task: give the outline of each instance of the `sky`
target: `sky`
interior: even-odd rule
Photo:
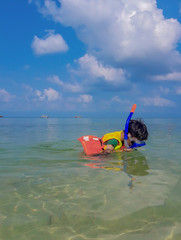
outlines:
[[[181,0],[73,0],[0,0],[0,115],[7,117],[38,117],[45,114],[51,117],[71,117],[79,115],[86,117],[121,117],[128,114],[133,104],[137,104],[137,116],[145,118],[181,118],[180,104],[181,100]]]

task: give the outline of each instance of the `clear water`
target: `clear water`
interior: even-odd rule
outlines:
[[[154,119],[146,120],[150,135],[147,146],[131,153],[116,153],[106,156],[88,157],[83,154],[81,145],[76,139],[82,135],[91,134],[101,137],[104,133],[123,129],[125,120],[115,119],[97,119],[51,118],[47,119],[35,118],[2,118],[0,122],[0,232],[0,239],[10,240],[35,240],[39,239],[50,240],[60,239],[67,240],[99,239],[122,240],[181,240],[181,133],[181,121],[169,119]]]

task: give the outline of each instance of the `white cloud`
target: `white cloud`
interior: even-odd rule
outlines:
[[[67,91],[74,92],[75,93],[84,91],[83,90],[83,88],[80,84],[76,83],[75,84],[67,83],[68,84],[64,84],[66,85],[64,86]]]
[[[32,48],[37,55],[47,54],[60,52],[64,52],[68,50],[68,46],[60,34],[54,34],[51,32],[47,35],[42,39],[41,39],[36,36],[35,35],[32,44]]]
[[[59,77],[57,75],[53,75],[49,77],[48,78],[49,81],[58,85],[62,87],[63,86],[64,86],[63,80],[62,82]]]
[[[181,81],[181,72],[172,72],[174,73],[170,73],[163,75],[157,75],[152,78],[153,80],[158,81]]]
[[[45,98],[45,96],[41,91],[37,90],[35,91],[35,95],[40,99],[38,100],[43,101]]]
[[[24,84],[23,83],[22,87],[27,90],[27,91],[32,93],[33,91],[33,89],[30,85]]]
[[[17,96],[11,94],[4,89],[0,89],[0,100],[2,100],[4,102],[9,102]]]
[[[90,52],[99,54],[116,62],[123,61],[130,58],[147,58],[147,61],[155,55],[162,54],[167,54],[176,49],[176,46],[181,37],[181,24],[175,19],[165,19],[162,10],[157,8],[156,0],[113,0],[90,0],[59,0],[61,4],[59,8],[53,0],[45,0],[44,6],[40,11],[45,15],[51,15],[55,21],[59,22],[64,25],[73,27],[81,41],[88,45]]]
[[[65,91],[77,93],[77,92],[81,92],[83,91],[83,87],[78,83],[66,83],[60,80],[60,78],[56,75],[55,75],[48,77],[48,79],[49,81],[58,85],[64,89]]]
[[[48,101],[52,101],[56,100],[60,98],[60,96],[59,92],[51,88],[47,89],[44,90],[44,94],[48,99]]]
[[[139,91],[144,91],[145,88],[144,81],[148,76],[158,74],[151,79],[156,81],[181,81],[181,75],[180,69],[181,65],[181,56],[177,49],[177,45],[181,39],[181,25],[177,20],[172,18],[168,19],[165,18],[161,9],[158,9],[156,0],[59,0],[46,0],[42,1],[38,1],[45,4],[39,9],[44,16],[51,15],[55,21],[60,23],[65,26],[71,26],[75,31],[77,36],[87,47],[87,54],[76,60],[77,66],[76,70],[71,70],[75,74],[72,79],[79,79],[77,83],[72,83],[63,80],[56,76],[54,78],[54,83],[58,85],[64,91],[80,92],[85,93],[78,97],[78,102],[92,101],[92,96],[85,94],[91,92],[93,83],[101,90],[106,91],[116,90],[119,83],[124,84],[129,80],[136,81]],[[159,82],[149,87],[154,90],[154,95],[145,95],[142,101],[145,106],[156,106],[160,107],[167,106],[173,106],[176,104],[168,99],[169,97],[163,98],[159,96],[153,97],[156,95],[173,93],[174,87],[172,91],[165,87],[160,87],[161,83]],[[111,104],[130,104],[117,96],[112,99]],[[75,100],[75,105],[77,102],[77,98],[71,95]],[[179,88],[176,94],[181,94]],[[131,92],[133,88],[130,84]],[[43,92],[40,96],[44,96]]]
[[[151,106],[162,107],[171,106],[175,106],[175,103],[167,99],[159,97],[155,97],[151,98],[143,97],[145,98],[141,98],[141,102],[142,101],[144,106]]]
[[[169,94],[170,93],[170,89],[166,87],[160,86],[160,92],[163,94]]]
[[[177,95],[181,95],[181,87],[177,87],[176,92]]]
[[[91,95],[85,94],[83,94],[79,96],[78,101],[79,102],[84,103],[87,104],[85,103],[90,103],[92,101],[93,97]]]
[[[30,65],[25,65],[24,68],[26,70],[30,68]]]
[[[115,84],[118,83],[124,83],[125,81],[125,72],[121,69],[120,68],[118,69],[111,67],[107,66],[106,68],[100,61],[99,63],[95,57],[88,54],[85,54],[84,56],[80,58],[76,61],[79,65],[80,69],[79,70],[79,74],[83,74],[89,77],[98,78],[102,78],[107,82]]]
[[[35,95],[37,96],[40,101],[46,100],[51,101],[55,101],[61,99],[61,96],[59,92],[51,88],[47,89],[44,89],[43,92],[42,92],[38,90],[35,91]]]
[[[129,100],[120,99],[118,96],[116,96],[111,99],[113,102],[116,102],[120,104],[121,105],[125,105],[123,106],[127,105],[131,105],[131,101]]]

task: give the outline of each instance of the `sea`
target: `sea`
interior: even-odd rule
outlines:
[[[83,152],[82,144],[76,139],[84,135],[94,135],[100,137],[106,133],[124,129],[125,119],[73,118],[0,118],[0,240],[35,240],[39,239],[48,240],[141,240],[181,240],[181,119],[144,119],[149,131],[149,137],[146,146],[132,152],[120,152],[98,156],[86,156]]]

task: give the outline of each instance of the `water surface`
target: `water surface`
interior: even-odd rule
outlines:
[[[150,136],[146,147],[130,153],[115,153],[105,156],[88,157],[83,154],[82,146],[76,139],[83,135],[89,134],[101,137],[104,133],[123,129],[125,120],[115,119],[98,119],[50,118],[46,119],[36,118],[2,118],[0,122],[0,131],[1,135],[0,142],[0,188],[1,192],[0,203],[0,239],[11,240],[21,239],[32,240],[40,239],[49,240],[61,239],[66,240],[96,239],[125,240],[146,240],[181,240],[181,173],[181,121],[170,119],[149,119],[145,120],[149,130]]]

